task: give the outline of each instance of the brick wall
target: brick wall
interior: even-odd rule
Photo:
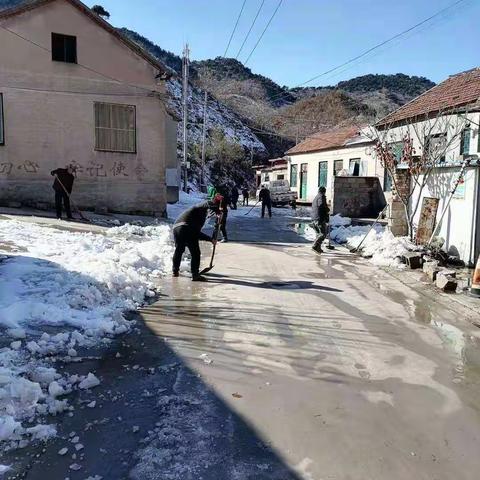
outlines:
[[[333,214],[339,214],[343,216],[354,218],[375,218],[386,205],[386,200],[378,177],[343,177],[339,176],[334,178],[333,197],[333,206],[332,210]]]

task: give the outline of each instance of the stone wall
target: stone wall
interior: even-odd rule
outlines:
[[[333,199],[333,204],[332,213],[353,218],[376,218],[386,205],[385,197],[378,177],[344,177],[338,176],[334,178]]]

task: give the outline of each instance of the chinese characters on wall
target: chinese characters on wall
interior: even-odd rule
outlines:
[[[129,177],[126,164],[121,161],[114,161],[112,166],[108,169],[103,163],[91,163],[86,166],[74,161],[72,163],[76,169],[75,177],[80,178],[97,178],[101,177],[106,178],[120,178]],[[40,167],[37,163],[30,161],[26,161],[17,165],[10,162],[0,162],[0,176],[7,176],[19,172],[30,174],[42,174]],[[133,173],[138,179],[142,180],[149,170],[141,163],[138,163],[133,169]]]

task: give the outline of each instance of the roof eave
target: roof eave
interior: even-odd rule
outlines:
[[[166,76],[161,80],[166,80],[177,74],[165,65],[160,62],[143,49],[123,35],[113,26],[98,15],[93,12],[89,7],[79,0],[65,0],[84,13],[95,22],[114,36],[141,57],[153,66],[162,72]],[[57,0],[36,0],[10,8],[0,12],[0,19],[8,18],[17,15],[30,11]]]
[[[326,148],[307,150],[305,151],[289,153],[289,151],[286,152],[286,155],[292,156],[293,155],[299,155],[303,154],[312,153],[329,152],[335,150],[344,150],[344,149],[360,147],[366,145],[375,143],[374,140],[368,140],[364,142],[357,142],[359,143],[338,146],[334,146]]]

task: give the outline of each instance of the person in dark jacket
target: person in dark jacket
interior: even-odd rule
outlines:
[[[245,185],[242,189],[242,194],[243,200],[242,204],[245,206],[248,206],[249,198],[249,191],[247,186]]]
[[[226,227],[228,215],[228,207],[231,203],[231,199],[230,190],[228,185],[223,185],[218,188],[219,194],[214,198],[222,198],[220,205],[221,216],[217,217],[217,220],[219,220],[219,228],[222,235],[222,240],[219,242],[223,243],[228,242],[228,235]]]
[[[318,193],[312,203],[312,212],[311,214],[312,222],[311,226],[315,229],[318,235],[312,247],[317,253],[322,253],[321,244],[326,239],[329,219],[329,209],[325,195],[326,191],[325,187],[320,187]]]
[[[271,204],[271,198],[270,191],[267,187],[266,185],[262,185],[262,187],[259,193],[259,200],[262,204],[261,217],[264,218],[265,214],[265,210],[267,207],[268,211],[268,214],[270,218],[272,217]]]
[[[212,212],[218,214],[221,201],[221,196],[217,195],[212,201],[206,201],[193,206],[181,214],[176,220],[173,227],[173,233],[175,244],[175,249],[173,257],[173,276],[178,278],[182,255],[187,247],[191,255],[191,272],[193,281],[206,281],[206,278],[199,274],[200,261],[201,255],[199,243],[200,240],[215,243],[215,240],[201,231],[209,213]]]
[[[231,202],[232,208],[233,210],[237,210],[237,205],[239,197],[239,194],[238,189],[236,185],[234,185],[231,191]]]
[[[70,204],[70,194],[71,194],[75,177],[74,178],[75,169],[73,165],[69,165],[65,168],[61,168],[51,171],[51,175],[55,177],[53,188],[55,192],[55,203],[57,219],[61,219],[62,207],[62,201],[68,219],[73,219]]]

